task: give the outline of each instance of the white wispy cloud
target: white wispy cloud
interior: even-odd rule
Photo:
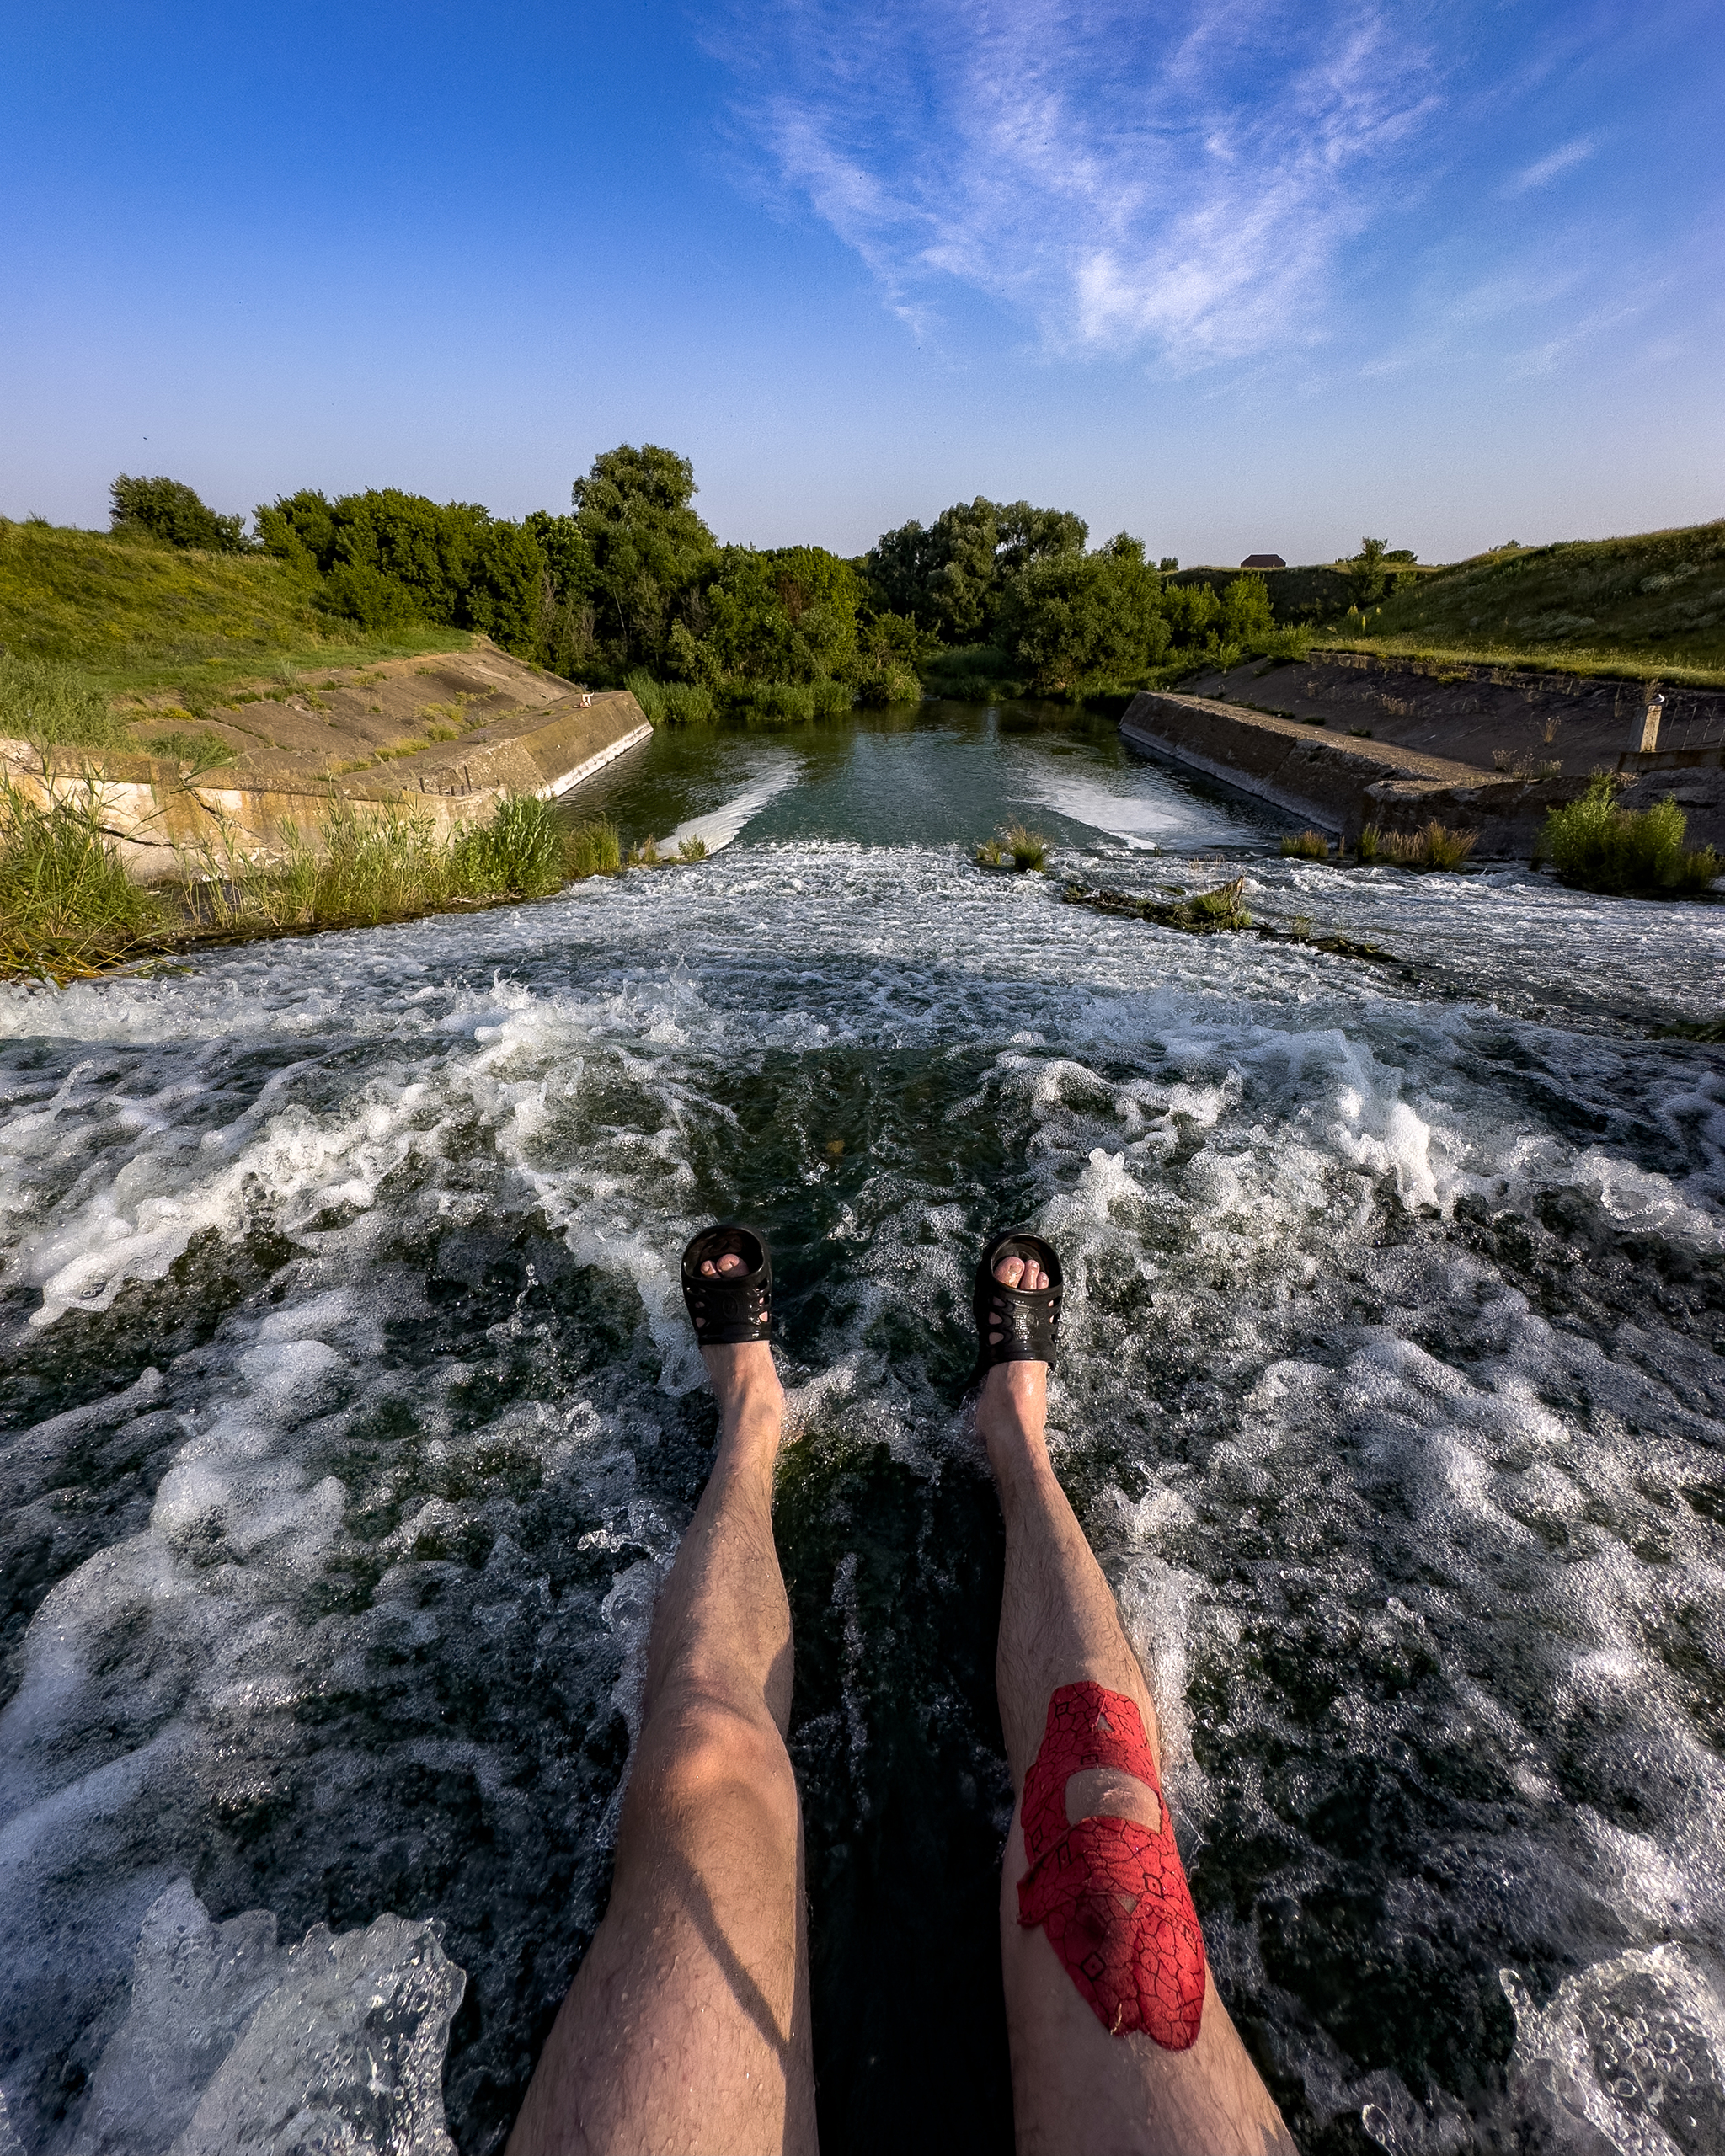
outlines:
[[[1504,193],[1513,196],[1545,187],[1558,177],[1589,159],[1599,146],[1592,137],[1583,137],[1573,141],[1514,174],[1505,186]]]
[[[1322,338],[1328,275],[1343,245],[1370,221],[1400,152],[1435,102],[1431,69],[1396,0],[1273,0],[1248,10],[1221,0],[946,0],[946,4],[772,0],[716,20],[710,41],[741,77],[744,117],[780,174],[869,265],[895,309],[921,325],[952,280],[1024,310],[1051,350],[1156,348],[1177,366],[1193,366]]]

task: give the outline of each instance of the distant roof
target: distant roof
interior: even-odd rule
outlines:
[[[1276,553],[1253,553],[1245,558],[1240,565],[1242,568],[1252,569],[1282,568],[1287,567],[1284,558]]]

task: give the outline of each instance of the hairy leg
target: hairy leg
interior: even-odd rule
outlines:
[[[1235,2152],[1293,2151],[1293,2144],[1206,1972],[1201,2025],[1189,2049],[1166,2049],[1142,2029],[1112,2035],[1077,1988],[1043,1929],[1022,1925],[1017,1886],[1028,1868],[1023,1828],[1024,1780],[1043,1743],[1051,1696],[1060,1689],[1087,1680],[1135,1702],[1159,1773],[1161,1756],[1156,1717],[1142,1670],[1121,1626],[1113,1596],[1054,1474],[1045,1449],[1045,1365],[1014,1362],[988,1371],[976,1413],[1000,1491],[1007,1530],[1006,1579],[997,1655],[998,1700],[1018,1804],[1007,1846],[1002,1885],[1001,1932],[1019,2156],[1235,2155]],[[1115,1767],[1076,1773],[1065,1785],[1066,1822],[1108,1816],[1161,1828],[1161,1805],[1149,1785]],[[1046,1284],[1039,1268],[1012,1257],[995,1269],[1003,1284],[1034,1289]]]
[[[773,1539],[770,1501],[783,1401],[768,1345],[759,1342],[702,1351],[722,1412],[718,1455],[654,1617],[641,1733],[621,1817],[611,1901],[546,2043],[509,2146],[509,2156],[661,2152],[812,2152],[816,2148],[800,1805],[784,1738],[793,1690],[790,1616]]]

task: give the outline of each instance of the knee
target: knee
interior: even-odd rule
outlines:
[[[712,1697],[693,1694],[663,1699],[644,1734],[640,1769],[658,1802],[675,1814],[709,1820],[725,1810],[746,1809],[755,1830],[794,1846],[799,1826],[799,1801],[789,1757],[777,1728],[764,1716],[751,1716]]]

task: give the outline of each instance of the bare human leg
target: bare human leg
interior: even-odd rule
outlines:
[[[1141,1668],[1121,1626],[1112,1594],[1050,1466],[1045,1445],[1046,1366],[1039,1361],[999,1364],[986,1373],[976,1417],[996,1479],[1007,1527],[1006,1577],[997,1653],[998,1699],[1017,1803],[1005,1855],[1000,1917],[1018,2156],[1232,2156],[1295,2149],[1291,2138],[1228,2016],[1207,1969],[1199,2033],[1188,2049],[1166,2049],[1143,2030],[1112,2035],[1077,1988],[1043,1930],[1021,1924],[1017,1884],[1028,1868],[1023,1829],[1024,1780],[1043,1742],[1051,1697],[1059,1689],[1088,1680],[1135,1701],[1160,1773],[1157,1721]],[[1158,1828],[1162,1808],[1149,1785],[1115,1768],[1073,1774],[1065,1790],[1068,1822],[1109,1815]],[[1029,1289],[1048,1285],[1039,1267],[1013,1256],[994,1268],[1002,1284]]]
[[[790,1615],[773,1539],[770,1504],[784,1401],[767,1343],[702,1349],[722,1422],[716,1462],[654,1613],[640,1737],[620,1823],[611,1901],[546,2043],[509,2145],[508,2156],[585,2156],[590,2152],[800,2156],[816,2148],[800,1803],[784,1739],[793,1691]],[[718,1260],[721,1273],[740,1268],[734,1257]]]

